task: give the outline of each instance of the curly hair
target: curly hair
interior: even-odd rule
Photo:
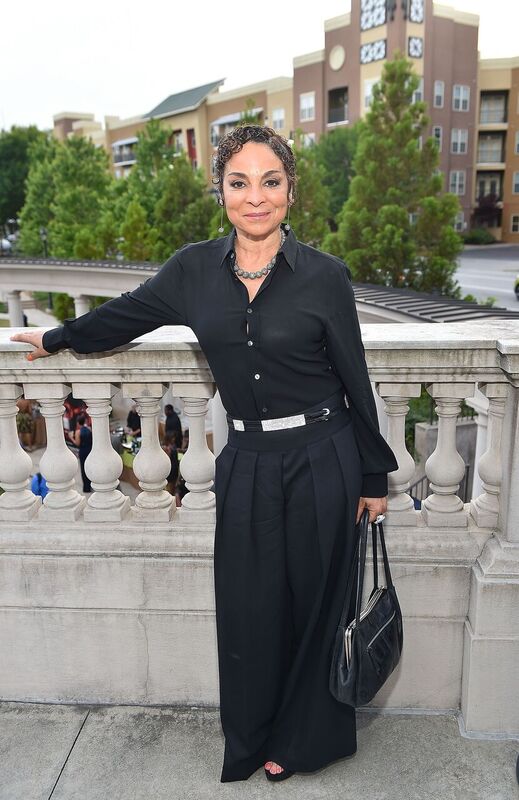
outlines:
[[[279,134],[272,128],[255,124],[241,124],[223,136],[218,145],[217,150],[213,158],[213,172],[212,183],[218,187],[219,198],[223,199],[223,182],[225,166],[232,156],[242,148],[247,142],[254,142],[267,144],[283,163],[289,186],[289,191],[295,200],[295,191],[298,179],[296,172],[296,162],[294,154],[286,138]]]

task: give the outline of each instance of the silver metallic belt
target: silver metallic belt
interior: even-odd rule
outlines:
[[[228,426],[235,430],[246,431],[264,431],[277,430],[311,424],[317,422],[326,421],[347,407],[344,403],[342,406],[332,409],[327,407],[311,412],[307,412],[284,417],[262,420],[248,420],[236,419],[227,414],[227,418]]]

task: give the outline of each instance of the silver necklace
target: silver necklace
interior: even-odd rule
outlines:
[[[252,272],[248,272],[240,268],[236,260],[236,254],[233,249],[230,255],[233,260],[233,269],[236,274],[242,277],[249,279],[257,278],[263,275],[267,275],[270,270],[274,267],[278,253],[287,238],[283,228],[280,228],[281,237],[279,249],[266,266],[259,270]]]

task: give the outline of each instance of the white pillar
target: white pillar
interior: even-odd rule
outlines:
[[[74,302],[75,314],[76,318],[90,311],[90,306],[89,297],[85,295],[81,294],[79,295],[72,295]]]
[[[502,431],[506,400],[509,389],[508,384],[502,383],[492,384],[480,384],[481,391],[489,398],[488,417],[487,447],[485,451],[476,462],[482,492],[473,498],[470,505],[470,512],[479,527],[494,527],[498,524],[499,506],[499,499],[502,477]]]
[[[466,400],[467,405],[473,408],[476,413],[474,418],[476,423],[476,444],[474,458],[474,464],[477,466],[481,458],[487,449],[488,435],[488,414],[489,402],[481,390],[477,388],[473,397]],[[471,499],[475,498],[483,492],[482,481],[478,469],[476,468],[473,475]]]
[[[406,448],[405,437],[405,422],[409,407],[408,401],[410,397],[419,397],[421,393],[421,384],[386,383],[376,383],[378,394],[385,400],[385,412],[387,416],[387,441],[395,454],[399,465],[397,470],[388,473],[388,523],[406,526],[415,526],[417,522],[417,512],[414,506],[414,502],[408,492],[411,480],[415,471],[415,463],[413,458]]]
[[[21,300],[21,291],[16,290],[6,292],[10,327],[24,327],[23,310]]]
[[[421,510],[426,525],[433,527],[443,526],[450,527],[467,527],[467,515],[463,502],[457,493],[465,472],[465,463],[457,450],[456,435],[456,423],[462,399],[473,394],[474,383],[438,383],[426,385],[427,392],[437,401],[435,410],[438,415],[438,436],[435,449],[424,465],[432,493],[423,501]]]
[[[226,415],[226,410],[222,403],[219,391],[216,391],[211,403],[213,430],[213,447],[214,455],[217,457],[227,442],[229,430]]]
[[[119,391],[119,387],[109,383],[90,384],[72,383],[73,396],[83,398],[87,405],[87,411],[92,420],[92,449],[85,461],[85,471],[94,491],[88,496],[84,512],[85,520],[99,522],[121,521],[130,511],[130,499],[117,488],[123,467],[122,459],[111,444],[109,416],[112,408],[110,403],[111,397]]]
[[[137,497],[131,511],[132,518],[141,522],[156,521],[169,522],[177,512],[175,498],[165,490],[168,475],[171,469],[171,462],[169,457],[161,447],[159,438],[158,417],[161,409],[160,401],[168,386],[161,383],[152,383],[144,384],[132,383],[123,385],[123,396],[132,398],[137,404],[137,411],[141,419],[141,447],[133,462],[133,469],[142,490]]]
[[[23,393],[22,388],[19,384],[0,383],[0,485],[4,491],[0,498],[0,521],[28,521],[37,513],[41,506],[41,497],[33,494],[29,487],[29,482],[32,465],[32,460],[28,453],[23,449],[20,443],[17,429],[16,418],[18,411],[16,401]]]
[[[211,489],[214,482],[215,466],[215,456],[208,447],[205,429],[205,420],[209,399],[214,396],[215,383],[199,383],[195,384],[178,384],[173,387],[174,392],[184,400],[184,412],[188,420],[189,434],[189,444],[186,452],[180,461],[180,472],[185,481],[188,491],[182,499],[182,504],[179,510],[183,521],[198,522],[197,512],[201,512],[200,521],[207,520],[207,511],[214,515],[215,507],[215,494]]]
[[[38,400],[41,406],[41,411],[46,423],[47,439],[47,447],[40,461],[40,471],[45,478],[50,491],[45,497],[39,514],[42,518],[64,521],[74,521],[78,519],[85,504],[85,498],[76,491],[75,478],[79,468],[79,463],[77,458],[66,445],[63,424],[64,400],[71,390],[69,385],[60,383],[54,384],[24,384],[25,398]]]

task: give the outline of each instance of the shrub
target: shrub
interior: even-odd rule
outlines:
[[[486,228],[475,228],[462,234],[465,243],[467,244],[486,245],[496,243],[496,239],[492,233]]]

